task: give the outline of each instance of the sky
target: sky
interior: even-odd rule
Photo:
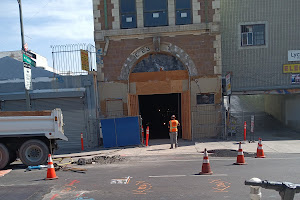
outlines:
[[[84,43],[94,45],[94,40],[93,5],[92,0],[22,0],[23,26],[25,43],[27,43],[29,49],[47,58],[49,66],[52,66],[52,52],[51,45],[60,45]],[[20,23],[18,1],[16,0],[0,0],[0,51],[11,51],[20,50],[22,45],[21,39]]]

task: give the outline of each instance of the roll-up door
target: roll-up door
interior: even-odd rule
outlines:
[[[86,124],[87,124],[85,115],[84,102],[83,98],[75,97],[73,98],[66,98],[44,99],[38,99],[34,100],[33,104],[34,110],[51,110],[55,108],[61,108],[63,114],[64,126],[64,132],[69,141],[58,141],[59,150],[56,152],[60,153],[81,152],[81,141],[80,134],[83,132],[85,141],[87,137],[87,129]]]
[[[24,100],[5,100],[7,101],[3,101],[5,102],[1,104],[1,107],[2,111],[26,111],[27,109],[26,101]]]

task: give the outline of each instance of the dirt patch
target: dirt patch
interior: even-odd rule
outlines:
[[[121,157],[120,155],[115,155],[117,156],[95,156],[93,159],[93,161],[99,164],[110,164],[117,163],[125,161],[125,157]]]
[[[214,157],[237,157],[238,152],[237,150],[223,149],[218,149],[214,150],[210,150],[208,151],[209,155],[209,156]],[[253,153],[244,152],[244,157],[255,157],[256,155],[257,154]]]
[[[79,158],[77,162],[78,165],[95,164],[110,164],[122,162],[126,159],[125,158],[120,156],[121,155],[117,155],[115,156],[95,156],[91,158]]]

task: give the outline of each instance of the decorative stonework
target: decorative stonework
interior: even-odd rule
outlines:
[[[100,4],[100,0],[93,0],[93,9],[94,25],[94,30],[97,31],[102,30],[100,20],[101,16],[99,8]]]
[[[197,0],[192,0],[193,16],[193,23],[196,24],[201,23],[201,17],[199,12],[200,8],[200,2]]]
[[[175,1],[173,0],[168,0],[168,16],[169,24],[170,26],[175,25],[175,17],[176,19],[175,12]]]
[[[220,8],[220,4],[221,4],[220,0],[214,0],[212,3],[212,9],[216,12],[214,12],[215,14],[213,16],[213,22],[219,22],[221,21]]]
[[[192,76],[197,76],[198,74],[197,70],[194,63],[188,54],[183,50],[177,46],[170,43],[161,43],[160,48],[160,52],[170,54],[178,58],[184,65],[188,71],[189,75]],[[130,55],[125,62],[122,68],[119,80],[128,80],[130,72],[140,58],[147,54],[151,53],[155,53],[155,49],[153,44],[149,44],[138,48],[130,54]]]
[[[136,4],[137,16],[137,27],[140,28],[144,27],[144,23],[143,10],[143,0],[136,0]]]
[[[213,48],[217,49],[216,50],[216,53],[214,55],[214,61],[216,62],[216,66],[214,66],[214,74],[222,74],[222,67],[221,50],[221,35],[216,35],[216,40],[214,41]]]
[[[120,16],[119,12],[120,14],[119,7],[119,0],[111,0],[112,5],[113,4],[112,14],[114,21],[113,19],[112,25],[112,29],[120,29]]]

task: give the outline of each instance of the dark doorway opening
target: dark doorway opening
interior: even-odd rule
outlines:
[[[150,139],[164,139],[169,138],[168,122],[169,122],[171,115],[176,115],[176,119],[180,122],[181,116],[181,96],[178,92],[174,94],[168,94],[146,95],[139,95],[139,106],[144,128],[146,132],[146,126],[149,125],[150,131]],[[178,137],[181,138],[181,128],[179,127]]]

